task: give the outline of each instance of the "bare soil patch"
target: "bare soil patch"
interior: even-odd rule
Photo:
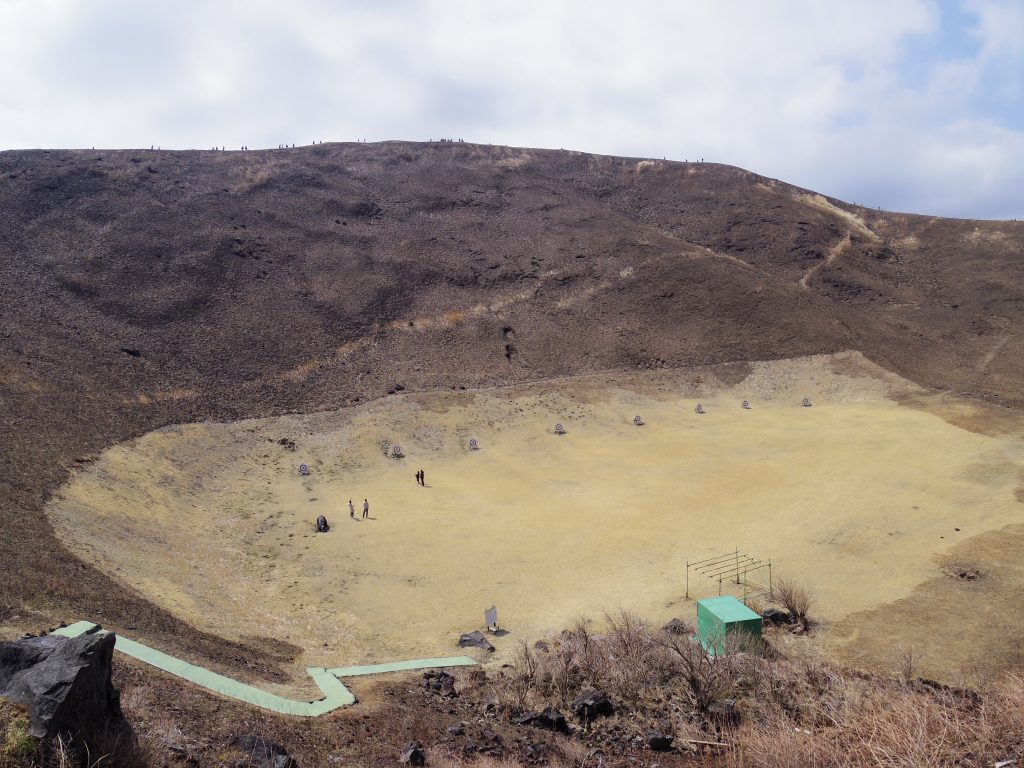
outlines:
[[[597,616],[626,607],[656,621],[693,612],[682,596],[686,562],[739,548],[772,560],[777,573],[798,579],[813,591],[824,642],[839,656],[869,633],[881,642],[889,628],[861,623],[855,617],[886,612],[941,575],[942,559],[964,540],[1023,521],[1024,511],[1015,496],[1024,449],[1020,436],[967,431],[929,411],[927,395],[853,354],[752,364],[745,378],[725,384],[711,372],[658,372],[568,378],[531,385],[464,392],[401,395],[338,412],[167,427],[113,448],[79,471],[48,508],[65,545],[195,627],[232,639],[272,637],[298,648],[293,664],[332,666],[454,653],[457,634],[480,626],[484,607],[496,602],[509,635],[495,640],[500,658],[518,642],[555,633],[581,615]],[[949,632],[917,654],[922,671],[943,677],[973,657],[970,634]],[[933,622],[904,614],[896,633],[911,646]],[[974,593],[947,597],[961,610],[986,596],[987,580],[976,580]],[[717,594],[717,585],[691,578],[691,597]],[[316,535],[313,522],[320,513],[329,518],[332,532]],[[381,448],[400,444],[405,458],[391,459]],[[413,480],[418,468],[426,471],[426,487]],[[370,518],[362,519],[362,500],[370,501]],[[912,394],[919,407],[899,405]]]

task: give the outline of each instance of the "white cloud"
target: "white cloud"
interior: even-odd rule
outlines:
[[[571,148],[605,153],[712,159],[742,166],[848,199],[906,210],[965,216],[1021,216],[1018,199],[1021,129],[996,116],[973,113],[979,91],[997,74],[1004,93],[1009,82],[999,64],[1021,59],[1020,5],[1010,2],[973,0],[967,10],[978,15],[976,58],[937,57],[923,86],[907,85],[900,73],[908,42],[931,39],[939,28],[941,8],[928,0],[759,3],[755,2],[522,2],[517,5],[430,0],[234,2],[0,0],[0,27],[20,31],[0,54],[0,146],[267,146],[323,140],[460,137],[490,143]]]

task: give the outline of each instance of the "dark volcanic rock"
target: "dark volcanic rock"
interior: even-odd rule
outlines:
[[[611,701],[605,694],[598,691],[591,690],[582,692],[571,704],[571,710],[576,716],[585,721],[589,721],[601,716],[611,716],[614,712],[614,706]]]
[[[495,650],[493,645],[486,639],[480,631],[475,631],[470,633],[465,633],[460,636],[458,643],[459,647],[477,647],[491,652]]]
[[[403,749],[400,756],[401,763],[416,766],[421,766],[425,765],[426,759],[424,750],[421,743],[415,740],[409,742]]]
[[[453,698],[458,696],[458,692],[455,688],[455,680],[453,676],[445,671],[429,670],[423,673],[424,687],[434,691],[445,697]]]
[[[101,727],[110,720],[121,718],[119,694],[111,681],[111,660],[115,642],[115,634],[95,631],[75,638],[67,638],[51,635],[24,639],[0,644],[0,695],[25,706],[29,713],[31,734],[37,737],[51,738],[59,734],[69,734],[74,738],[91,727]]]
[[[515,719],[516,724],[523,725],[528,725],[562,733],[567,732],[568,728],[567,722],[563,714],[558,710],[549,706],[539,713],[531,711],[527,712]]]
[[[298,768],[298,764],[281,745],[272,742],[261,736],[249,734],[235,737],[231,740],[231,746],[244,754],[243,758],[235,763],[236,768]]]
[[[761,615],[764,620],[776,625],[792,624],[793,618],[789,612],[779,609],[770,607],[764,610]]]
[[[665,752],[672,749],[673,739],[672,735],[667,735],[660,732],[651,730],[645,734],[645,741],[648,747],[653,751]]]
[[[520,752],[521,759],[528,764],[544,764],[548,761],[549,749],[548,745],[539,742],[537,743],[526,743],[521,747]]]

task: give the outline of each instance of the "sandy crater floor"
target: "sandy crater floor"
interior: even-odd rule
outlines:
[[[796,578],[813,590],[821,626],[818,639],[837,653],[877,665],[889,645],[914,646],[923,670],[940,676],[978,652],[937,634],[925,613],[911,611],[893,628],[884,628],[878,612],[910,600],[926,584],[944,584],[943,569],[966,539],[1024,523],[1021,487],[1024,442],[1016,428],[972,432],[959,426],[975,407],[926,394],[851,352],[845,354],[707,370],[593,376],[485,391],[399,395],[340,412],[164,428],[109,450],[75,476],[49,506],[50,516],[67,545],[197,627],[229,637],[276,636],[306,649],[298,664],[334,666],[456,653],[457,633],[481,627],[483,609],[495,602],[509,635],[495,641],[500,653],[585,617],[628,608],[654,621],[693,616],[694,604],[683,599],[685,563],[738,548],[773,562],[775,575]],[[961,611],[977,600],[1000,601],[981,581],[947,597]],[[1024,576],[1005,551],[998,587],[1019,595]],[[691,598],[717,594],[717,585],[691,575]],[[383,455],[381,441],[401,444],[406,456],[398,460]],[[370,500],[371,520],[348,518],[350,497],[360,518],[363,498]],[[866,656],[846,646],[874,637],[876,649]],[[314,534],[314,520],[322,512],[333,526],[329,534]],[[417,486],[413,474],[424,468],[428,487]],[[284,437],[296,442],[295,452],[277,443]],[[553,435],[555,422],[564,423],[568,434]],[[299,477],[299,463],[309,464],[310,476]],[[806,395],[815,407],[799,407]]]

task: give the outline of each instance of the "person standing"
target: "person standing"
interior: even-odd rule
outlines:
[[[417,484],[420,484],[421,480],[421,471],[417,470],[416,474],[415,472],[415,477]]]
[[[367,499],[364,499],[363,510],[362,517],[365,519],[369,517],[369,504]]]
[[[419,472],[419,481],[421,485],[421,486],[425,487],[425,474],[424,470],[420,469]]]
[[[350,499],[348,503],[350,511],[350,518],[355,519],[355,515],[354,514],[355,510],[354,505],[352,500]]]

